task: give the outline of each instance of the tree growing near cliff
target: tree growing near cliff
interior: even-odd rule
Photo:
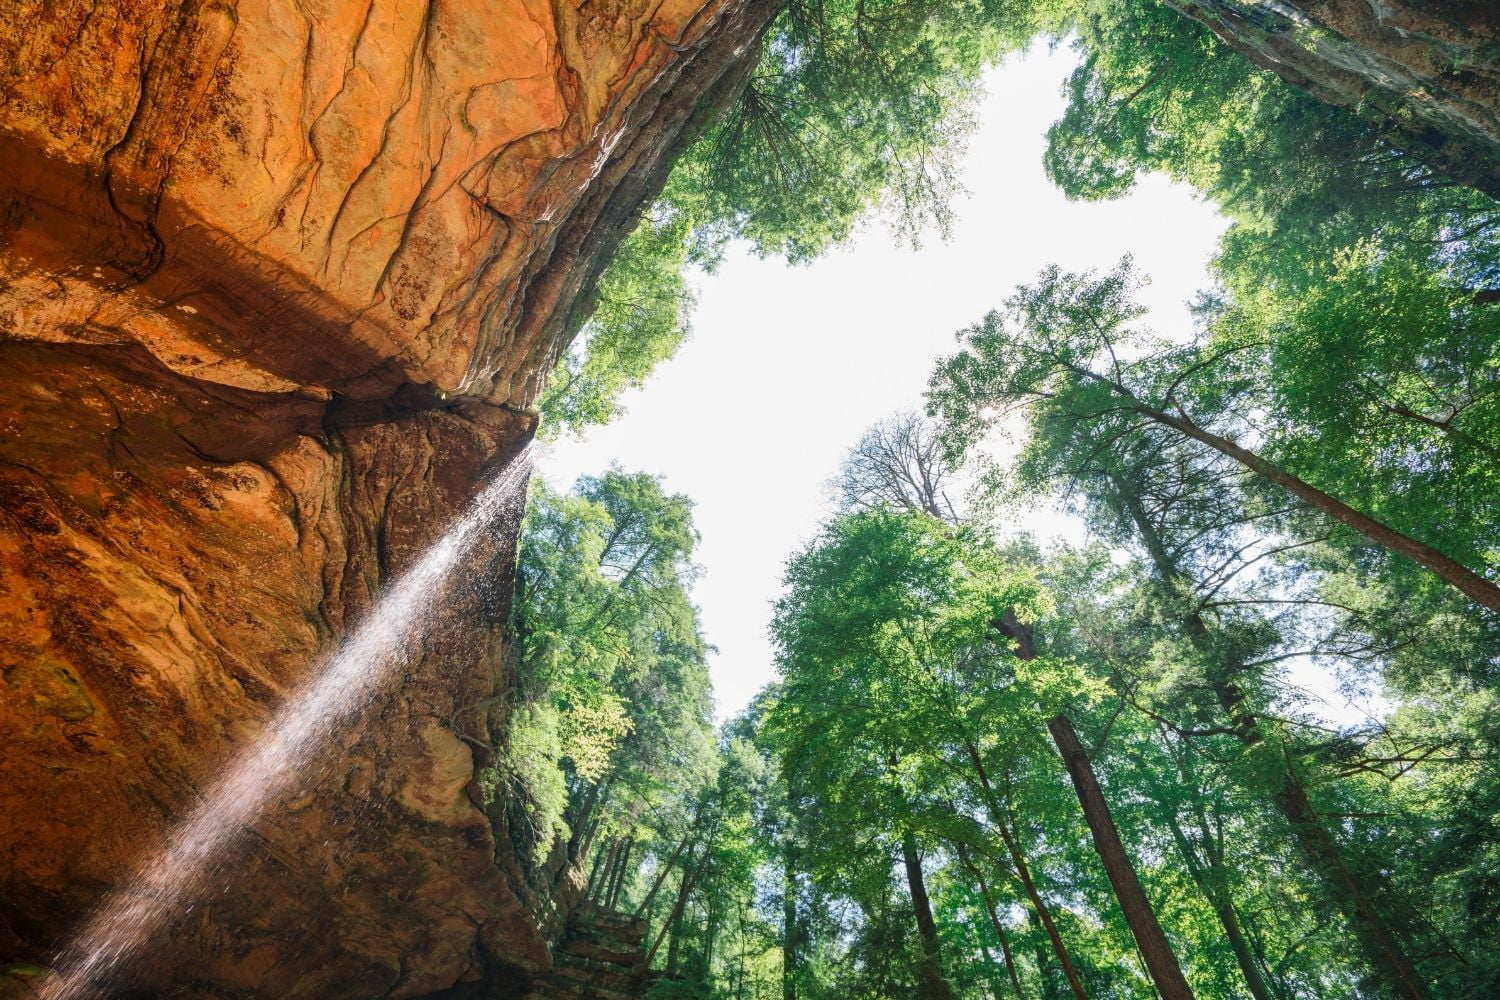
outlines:
[[[1083,60],[1070,78],[1066,113],[1049,131],[1045,163],[1049,176],[1071,198],[1097,200],[1122,196],[1147,172],[1162,172],[1191,185],[1215,201],[1234,222],[1225,247],[1237,266],[1255,268],[1263,278],[1300,283],[1316,279],[1334,252],[1367,240],[1393,248],[1414,245],[1447,257],[1493,262],[1500,218],[1493,200],[1454,181],[1392,141],[1390,131],[1346,109],[1326,104],[1254,65],[1201,24],[1179,13],[1181,5],[1163,0],[1075,0],[1064,5],[1050,31],[1070,39]]]
[[[926,223],[944,224],[955,187],[954,162],[971,127],[979,74],[1008,48],[1022,44],[1037,23],[1037,6],[1003,0],[800,0],[788,4],[767,35],[759,64],[735,103],[713,124],[680,164],[667,196],[701,220],[707,238],[747,238],[760,252],[802,261],[847,238],[859,220],[874,210],[885,210],[901,231],[914,236]]]
[[[1233,453],[1142,410],[1186,406],[1193,420],[1256,435],[1258,449],[1283,461],[1301,462],[1298,442],[1350,433],[1337,422],[1368,419],[1368,412],[1348,406],[1325,409],[1326,431],[1285,416],[1293,402],[1264,387],[1322,382],[1312,371],[1360,372],[1356,380],[1399,385],[1413,362],[1429,373],[1421,391],[1469,384],[1453,371],[1483,372],[1489,351],[1440,350],[1452,369],[1422,359],[1435,345],[1412,333],[1420,317],[1442,317],[1431,326],[1468,344],[1466,295],[1429,308],[1417,294],[1394,317],[1371,311],[1364,326],[1403,342],[1401,357],[1386,353],[1380,337],[1359,338],[1360,348],[1310,354],[1278,349],[1293,321],[1285,316],[1253,327],[1266,341],[1246,337],[1248,315],[1197,344],[1168,345],[1122,336],[1136,317],[1127,268],[1098,279],[1048,273],[1012,300],[1012,312],[976,328],[970,356],[944,363],[934,380],[932,399],[949,417],[952,441],[967,449],[1014,407],[1024,419],[1022,456],[990,476],[990,501],[1063,491],[1097,534],[1140,553],[1151,580],[1135,597],[1141,610],[1095,640],[1123,698],[1188,744],[1229,740],[1203,753],[1234,765],[1225,774],[1271,807],[1323,903],[1342,910],[1369,967],[1396,993],[1421,996],[1432,979],[1457,974],[1446,958],[1432,958],[1418,971],[1413,955],[1434,955],[1409,901],[1427,893],[1421,880],[1399,884],[1374,872],[1405,851],[1404,823],[1382,791],[1338,776],[1387,774],[1392,762],[1442,758],[1445,738],[1380,727],[1324,741],[1289,712],[1278,665],[1316,657],[1385,681],[1393,691],[1448,688],[1445,703],[1460,707],[1473,696],[1459,693],[1494,660],[1492,617],[1447,588],[1426,586],[1424,571],[1393,566],[1377,542],[1346,531],[1316,506],[1291,502],[1279,485]],[[1467,471],[1456,461],[1407,465],[1396,482],[1419,484],[1430,475],[1433,490],[1384,494],[1374,509],[1398,524],[1424,525],[1439,481]],[[1392,475],[1405,459],[1377,445],[1339,449],[1329,462],[1347,462],[1349,481]],[[1214,857],[1172,836],[1198,882],[1212,890],[1226,934],[1240,937],[1208,872]],[[1287,306],[1296,321],[1337,336],[1334,305],[1313,295]],[[1482,552],[1491,523],[1460,508],[1453,512],[1459,539]],[[1164,624],[1172,631],[1130,655],[1105,654]],[[1462,651],[1440,661],[1425,655],[1450,632]],[[1433,765],[1433,780],[1445,782],[1466,764]],[[1305,475],[1340,475],[1310,462],[1293,466]],[[1415,430],[1441,445],[1440,430],[1409,420]],[[1240,948],[1236,958],[1252,982],[1251,953]],[[1322,818],[1329,812],[1359,819],[1351,825]],[[1487,789],[1491,779],[1483,768],[1470,779]],[[1458,917],[1448,925],[1468,935],[1468,922]],[[1083,617],[1086,600],[1061,621]],[[1481,728],[1468,737],[1489,746]]]
[[[619,819],[676,789],[697,787],[712,756],[706,649],[688,589],[694,576],[692,553],[697,540],[687,498],[665,493],[654,477],[611,469],[598,477],[583,477],[569,494],[558,494],[537,482],[525,522],[518,565],[515,623],[519,680],[500,775],[519,787],[535,849],[545,855],[557,837],[566,838],[572,857],[585,857],[602,832],[616,832],[630,823]]]
[[[883,212],[907,238],[947,223],[957,156],[970,129],[981,70],[1040,36],[1073,44],[1083,59],[1069,82],[1068,110],[1050,131],[1045,161],[1049,174],[1071,198],[1098,199],[1121,196],[1143,172],[1162,171],[1211,196],[1236,223],[1224,242],[1225,264],[1265,280],[1302,288],[1319,280],[1334,253],[1364,242],[1393,249],[1413,243],[1476,289],[1492,293],[1500,282],[1493,269],[1500,223],[1494,202],[1410,153],[1381,122],[1329,105],[1257,66],[1165,0],[1057,0],[1039,5],[1000,0],[796,0],[777,17],[763,43],[759,62],[738,94],[681,157],[661,198],[622,249],[601,283],[599,306],[552,376],[541,409],[551,427],[573,430],[612,418],[621,392],[637,385],[685,339],[691,299],[684,268],[713,267],[729,240],[746,240],[758,253],[805,261],[849,237],[861,220]]]
[[[886,510],[847,515],[832,522],[818,542],[792,562],[774,626],[785,682],[769,723],[789,774],[794,772],[812,797],[821,865],[837,868],[838,851],[884,843],[903,860],[921,944],[916,970],[925,991],[936,994],[939,946],[935,925],[926,914],[921,844],[978,843],[987,853],[997,848],[1045,932],[1045,940],[1075,997],[1087,992],[1034,862],[1035,841],[1012,812],[1011,788],[1024,784],[1030,810],[1066,808],[1055,781],[1056,765],[1045,741],[1045,711],[1068,695],[1085,698],[1090,683],[1066,663],[1017,659],[995,623],[1009,611],[1025,622],[1045,603],[1024,572],[1009,566],[982,537],[922,514]],[[972,813],[983,816],[990,833],[971,841]]]
[[[581,432],[585,427],[608,423],[618,414],[620,395],[641,385],[660,362],[673,355],[689,334],[693,297],[686,275],[689,251],[687,219],[679,213],[660,211],[648,214],[623,243],[599,282],[595,309],[550,376],[538,405],[542,417],[541,432],[546,435]]]

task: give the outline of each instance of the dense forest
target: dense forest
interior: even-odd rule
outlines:
[[[1073,199],[1111,199],[1152,171],[1190,184],[1230,219],[1188,338],[1163,338],[1143,326],[1142,275],[1128,258],[1102,274],[1045,268],[972,324],[931,376],[924,412],[896,413],[855,442],[834,481],[838,511],[789,563],[772,625],[780,677],[742,715],[715,729],[703,636],[691,598],[696,537],[690,503],[649,475],[609,469],[564,493],[536,487],[522,540],[515,615],[521,695],[495,740],[505,757],[486,775],[495,825],[532,854],[581,864],[598,905],[648,918],[647,962],[661,973],[649,997],[746,1000],[1403,997],[1500,996],[1500,203],[1378,115],[1325,103],[1256,65],[1173,3],[1150,0],[792,0],[775,23],[748,84],[704,128],[603,278],[594,311],[543,399],[544,433],[572,433],[605,420],[689,332],[691,267],[711,269],[731,239],[798,262],[842,241],[873,212],[908,234],[944,221],[982,70],[1028,45],[1068,45],[1078,54],[1066,113],[1048,133],[1047,173]],[[1382,717],[1334,728],[1308,708],[1296,676],[1311,665],[1382,701]],[[1017,511],[1050,500],[1088,525],[1086,546],[1042,545],[1012,528]]]

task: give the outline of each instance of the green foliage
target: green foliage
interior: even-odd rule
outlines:
[[[761,46],[759,61],[739,95],[679,160],[657,205],[624,243],[601,281],[597,307],[568,353],[560,360],[539,403],[547,434],[574,433],[617,416],[622,392],[641,385],[660,362],[672,356],[686,337],[693,297],[684,272],[691,265],[712,269],[730,240],[746,240],[756,252],[803,263],[849,237],[861,220],[880,212],[911,241],[929,224],[947,227],[949,201],[957,189],[955,164],[971,129],[980,73],[1007,49],[1023,45],[1040,18],[1038,5],[1003,0],[796,0],[776,18]]]
[[[644,995],[643,1000],[709,1000],[710,994],[697,984],[681,980],[663,978],[654,982]]]
[[[861,217],[881,206],[911,236],[927,221],[945,222],[948,200],[955,188],[954,161],[969,130],[979,73],[1005,49],[1027,38],[1033,6],[997,0],[797,0],[776,19],[763,45],[760,62],[740,97],[680,163],[667,198],[700,221],[710,242],[732,236],[747,239],[761,252],[803,261],[848,237]]]
[[[1070,36],[1083,61],[1070,79],[1068,110],[1049,132],[1045,161],[1050,176],[1071,198],[1107,199],[1126,193],[1143,172],[1163,172],[1211,197],[1235,223],[1225,241],[1225,256],[1236,270],[1300,287],[1315,283],[1333,253],[1367,239],[1392,248],[1415,244],[1464,264],[1470,278],[1486,272],[1493,283],[1498,215],[1490,199],[1453,184],[1398,147],[1377,126],[1344,109],[1328,105],[1251,64],[1163,0],[1076,0],[1052,30]]]
[[[685,267],[712,267],[730,239],[797,262],[817,255],[882,208],[907,235],[943,222],[979,71],[1038,32],[1070,40],[1082,58],[1045,155],[1048,172],[1072,198],[1117,198],[1145,171],[1161,171],[1211,197],[1231,221],[1193,337],[1170,343],[1143,329],[1134,268],[1078,276],[1052,266],[973,328],[934,375],[928,400],[949,454],[932,449],[932,429],[911,417],[878,426],[851,455],[842,479],[845,507],[789,565],[773,625],[782,680],[712,739],[703,644],[688,593],[694,536],[686,500],[615,469],[561,496],[539,488],[522,545],[517,629],[523,698],[510,710],[507,756],[480,776],[496,802],[519,797],[537,858],[561,840],[576,863],[628,857],[613,903],[650,919],[659,997],[825,1000],[919,995],[927,949],[905,863],[914,847],[937,925],[942,975],[961,997],[1064,997],[1064,951],[1090,998],[1155,996],[1045,727],[1065,711],[1088,747],[1120,835],[1198,997],[1384,996],[1397,991],[1388,941],[1434,996],[1477,999],[1497,991],[1500,622],[1314,504],[1293,502],[1268,470],[1308,482],[1484,573],[1500,559],[1500,354],[1496,206],[1426,168],[1370,124],[1254,68],[1162,0],[1061,0],[1057,3],[800,0],[776,19],[746,88],[680,162],[659,203],[613,264],[580,346],[563,360],[541,407],[555,432],[606,420],[687,333]],[[1043,496],[1062,500],[1091,530],[1090,546],[1047,550],[982,529]],[[1384,719],[1334,729],[1314,718],[1296,684],[1312,668],[1390,700]],[[1013,458],[988,461],[965,523],[943,489],[959,462],[981,459],[997,432],[1020,446]],[[1252,447],[1249,463],[1208,439]]]
[[[659,213],[661,217],[648,217],[627,237],[599,282],[596,307],[576,341],[558,363],[538,404],[545,434],[580,433],[589,426],[607,423],[619,414],[619,398],[625,391],[641,386],[659,363],[672,356],[688,335],[693,298],[684,273],[688,260],[688,223],[680,213]]]
[[[1359,508],[1473,566],[1500,564],[1500,399],[1500,307],[1476,303],[1470,289],[1454,287],[1451,275],[1420,252],[1387,252],[1366,241],[1335,254],[1322,282],[1291,296],[1241,279],[1213,323],[1215,343],[1252,345],[1244,363],[1256,362],[1262,389],[1241,404],[1265,409],[1273,422],[1262,427],[1281,463]]]
[[[1134,323],[1144,312],[1132,299],[1139,281],[1128,259],[1104,276],[1066,274],[1052,266],[965,334],[966,348],[941,364],[930,386],[929,405],[945,419],[950,449],[961,455],[1008,416],[1025,422],[1025,454],[1017,469],[1023,490],[1086,471],[1080,466],[1119,449],[1209,444],[1232,457],[1238,441],[1256,441],[1256,456],[1236,459],[1249,471],[1284,486],[1283,472],[1300,479],[1394,531],[1477,568],[1488,562],[1496,548],[1493,488],[1499,453],[1492,448],[1496,355],[1494,310],[1428,281],[1405,274],[1398,307],[1364,311],[1351,297],[1364,301],[1370,280],[1392,280],[1389,257],[1373,268],[1353,253],[1342,257],[1340,275],[1324,292],[1286,303],[1273,296],[1220,308],[1204,336],[1181,346],[1152,339]],[[1440,327],[1444,340],[1427,339]]]
[[[1419,809],[1390,786],[1447,745],[1441,733],[1377,728],[1324,740],[1303,718],[1273,666],[1317,657],[1356,671],[1381,670],[1394,692],[1413,683],[1416,662],[1460,681],[1438,697],[1451,708],[1473,703],[1465,688],[1477,671],[1487,677],[1497,649],[1490,619],[1309,507],[1290,502],[1262,473],[1194,435],[1198,429],[1256,442],[1259,453],[1418,537],[1479,563],[1495,546],[1479,489],[1494,476],[1481,440],[1455,440],[1451,432],[1483,431],[1494,340],[1486,307],[1447,285],[1423,260],[1357,251],[1339,256],[1332,281],[1292,300],[1267,286],[1207,309],[1204,335],[1184,345],[1153,340],[1140,326],[1129,262],[1105,275],[1067,275],[1052,267],[965,335],[965,349],[939,366],[929,395],[956,458],[977,448],[990,432],[1003,429],[1021,438],[1018,458],[989,472],[982,505],[1064,489],[1100,536],[1141,553],[1148,571],[1101,588],[1097,583],[1059,619],[1074,655],[1099,665],[1129,709],[1111,723],[1118,741],[1136,712],[1160,729],[1112,767],[1116,776],[1167,750],[1184,776],[1181,746],[1196,746],[1235,795],[1215,800],[1191,784],[1176,789],[1162,764],[1138,774],[1139,788],[1159,802],[1141,835],[1166,827],[1211,913],[1223,911],[1228,855],[1214,824],[1237,823],[1308,877],[1296,890],[1296,919],[1257,917],[1258,933],[1286,941],[1308,913],[1340,912],[1346,923],[1316,945],[1328,956],[1324,972],[1298,971],[1306,989],[1365,989],[1400,978],[1378,937],[1431,941],[1415,901],[1432,893],[1420,876],[1395,881],[1388,860],[1421,843]],[[1474,415],[1446,429],[1392,409],[1433,412],[1436,398],[1461,398]],[[1454,981],[1451,956],[1411,946],[1431,981]],[[1428,660],[1437,629],[1452,637],[1455,661]],[[1484,789],[1494,780],[1487,757],[1459,782]],[[1249,938],[1234,956],[1245,977],[1276,978],[1246,957]],[[1329,813],[1363,818],[1353,829],[1331,827],[1317,817]],[[1101,619],[1101,595],[1122,591],[1125,603]],[[1399,786],[1412,790],[1459,773],[1446,770]],[[1454,913],[1452,932],[1471,937],[1474,926]],[[1237,885],[1236,901],[1261,890]]]
[[[508,781],[502,792],[519,804],[531,828],[534,861],[539,864],[544,861],[556,839],[568,835],[563,813],[567,804],[567,788],[564,774],[558,764],[567,755],[560,735],[559,714],[554,706],[544,703],[534,703],[521,708],[509,726],[501,768],[494,770],[496,782]]]
[[[600,476],[582,478],[567,495],[535,482],[524,526],[517,572],[516,635],[520,688],[508,719],[497,779],[519,793],[534,852],[544,857],[558,838],[576,838],[584,832],[570,828],[586,799],[592,820],[604,821],[605,785],[649,800],[667,786],[697,784],[712,758],[706,651],[688,589],[695,574],[691,559],[697,539],[687,499],[664,493],[657,478],[612,469]],[[622,803],[627,815],[643,803]]]

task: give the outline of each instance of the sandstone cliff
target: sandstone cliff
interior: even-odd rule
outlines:
[[[2,0],[0,25],[0,538],[0,962],[38,963],[194,801],[233,752],[256,739],[271,711],[368,605],[372,594],[427,544],[491,471],[522,449],[534,427],[526,409],[606,259],[702,110],[734,90],[772,8],[759,0],[232,2]],[[488,546],[494,587],[470,593],[374,712],[340,731],[315,793],[273,807],[245,843],[234,892],[185,914],[154,957],[141,988],[190,996],[417,996],[539,969],[568,891],[493,837],[473,779],[487,752],[477,733],[508,683],[502,630],[513,517]]]

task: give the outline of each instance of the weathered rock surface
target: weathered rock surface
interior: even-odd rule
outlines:
[[[1166,0],[1170,5],[1200,22],[1248,58],[1322,100],[1360,112],[1377,124],[1392,144],[1413,154],[1450,178],[1500,200],[1500,8],[1492,0]]]
[[[553,968],[532,981],[523,1000],[634,1000],[644,994],[660,974],[646,970],[646,921],[590,903],[582,906],[572,915],[557,946]]]
[[[490,473],[521,450],[534,429],[525,409],[588,299],[594,278],[702,109],[736,87],[773,5],[757,0],[439,0],[242,0],[235,2],[0,0],[0,515],[0,968],[46,962],[72,926],[150,850],[370,603],[373,594],[436,536]],[[418,996],[487,981],[497,991],[548,965],[547,941],[570,894],[492,835],[474,777],[489,755],[483,737],[507,683],[503,630],[514,514],[485,551],[492,587],[469,591],[378,706],[334,735],[313,790],[269,809],[235,859],[235,889],[184,914],[141,975],[147,993],[189,996],[321,997]]]

